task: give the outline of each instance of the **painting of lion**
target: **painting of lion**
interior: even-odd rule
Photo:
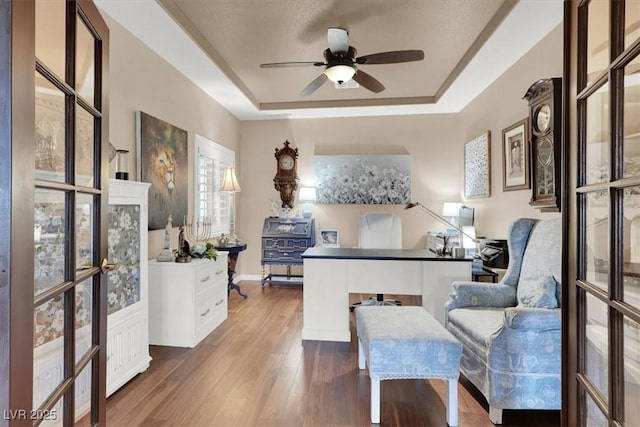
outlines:
[[[175,223],[179,225],[187,215],[188,192],[187,183],[188,179],[187,132],[168,123],[142,112],[138,112],[137,117],[139,159],[140,159],[139,169],[141,173],[141,181],[152,183],[149,192],[149,230],[165,229],[167,218],[171,215]]]

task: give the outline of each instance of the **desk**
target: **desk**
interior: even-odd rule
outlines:
[[[492,283],[497,283],[499,274],[490,269],[486,267],[480,267],[482,268],[472,269],[472,280],[475,281],[481,282],[485,281],[484,278],[490,279]]]
[[[448,298],[452,282],[458,280],[471,280],[471,258],[437,257],[427,249],[408,250],[398,249],[327,248],[321,247],[314,247],[306,250],[302,255],[304,265],[303,322],[302,339],[310,340],[350,342],[351,338],[349,323],[349,293],[416,295],[422,295],[422,306],[442,324],[444,324],[444,305]]]
[[[239,285],[233,283],[233,277],[235,273],[235,269],[238,257],[240,252],[246,250],[248,244],[244,243],[227,243],[229,244],[219,245],[215,246],[215,249],[221,251],[225,251],[229,253],[228,260],[228,295],[232,289],[235,289],[241,297],[247,298],[247,295],[243,294],[240,289]]]

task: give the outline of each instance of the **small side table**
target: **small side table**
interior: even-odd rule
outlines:
[[[485,282],[484,278],[487,278],[491,280],[491,283],[497,283],[499,274],[495,272],[488,268],[483,266],[482,269],[472,269],[472,281]]]
[[[242,293],[239,285],[233,283],[233,277],[235,273],[235,269],[238,257],[240,252],[246,250],[248,244],[239,242],[237,243],[230,243],[223,245],[219,245],[215,246],[216,250],[228,252],[228,295],[232,289],[236,290],[241,297],[247,298],[247,295]]]

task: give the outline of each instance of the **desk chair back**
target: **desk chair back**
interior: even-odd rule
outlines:
[[[392,213],[367,213],[361,217],[360,221],[359,240],[359,245],[361,248],[402,249],[402,226],[400,217]]]

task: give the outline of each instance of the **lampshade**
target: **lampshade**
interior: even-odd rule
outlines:
[[[463,203],[445,202],[443,205],[442,216],[447,217],[458,217],[459,215],[459,210]]]
[[[464,226],[461,227],[463,234],[463,241],[462,246],[466,249],[476,249],[476,231],[474,226]]]
[[[336,82],[345,82],[351,80],[356,71],[354,66],[344,65],[335,65],[327,68],[324,73],[331,81]]]
[[[230,192],[240,192],[241,188],[238,183],[235,172],[235,169],[232,167],[227,167],[224,174],[222,183],[219,191]]]
[[[299,200],[305,202],[314,202],[317,200],[316,189],[315,187],[301,187],[299,193]]]

